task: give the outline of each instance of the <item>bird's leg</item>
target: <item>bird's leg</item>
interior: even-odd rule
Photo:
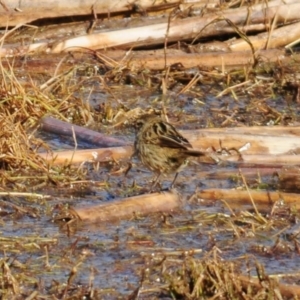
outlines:
[[[132,161],[128,162],[128,165],[124,173],[123,182],[122,180],[123,187],[125,185],[126,181],[126,179],[127,175],[132,168],[132,162],[130,162]]]
[[[152,184],[150,192],[153,192],[153,190],[157,184],[161,175],[161,173],[158,173],[157,177],[155,179],[153,184]]]
[[[178,176],[178,172],[177,172],[170,186],[170,189],[173,189],[175,184],[175,182]]]
[[[132,168],[132,162],[130,162],[132,161],[128,162],[128,165],[125,171],[124,176],[125,178],[129,172]]]
[[[128,165],[124,173],[124,177],[123,182],[124,185],[127,176],[129,172],[132,168],[133,163],[132,162],[132,161],[134,157],[135,156],[137,155],[137,151],[135,150],[131,156],[129,160]]]

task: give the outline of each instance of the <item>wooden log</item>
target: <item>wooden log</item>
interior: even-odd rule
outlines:
[[[248,24],[266,23],[272,20],[276,15],[277,21],[285,23],[294,21],[300,19],[299,13],[300,7],[299,3],[288,4],[280,5],[274,7],[258,4],[251,7],[251,12],[249,15],[249,10],[245,8],[241,8],[238,12],[230,9],[223,12],[222,17],[214,13],[208,14],[203,17],[193,17],[173,20],[170,24],[166,23],[156,24],[145,26],[138,28],[130,28],[99,33],[92,34],[88,36],[75,37],[65,41],[57,43],[48,48],[46,52],[53,53],[59,53],[66,50],[69,51],[83,48],[96,49],[103,49],[124,45],[128,48],[136,46],[143,46],[164,43],[167,32],[168,42],[181,40],[192,39],[198,36],[204,37],[219,36],[222,34],[235,33],[235,29],[224,20],[228,19],[237,26],[245,27],[245,19]],[[208,24],[214,24],[214,26],[208,26]]]
[[[274,0],[267,7],[263,4],[252,5],[250,14],[248,8],[240,8],[239,11],[230,9],[223,11],[221,16],[217,13],[208,14],[203,17],[194,17],[172,20],[170,24],[167,22],[140,27],[123,29],[91,34],[87,36],[81,36],[50,44],[46,42],[42,42],[25,46],[21,46],[18,48],[1,48],[0,55],[22,55],[34,51],[45,51],[48,53],[59,53],[63,51],[72,51],[85,48],[92,49],[105,49],[118,46],[126,47],[128,49],[138,46],[142,46],[163,44],[167,34],[168,42],[174,42],[180,40],[192,39],[202,37],[220,36],[222,34],[235,33],[236,29],[232,26],[228,24],[227,20],[244,30],[246,26],[250,26],[254,24],[262,24],[267,30],[269,26],[267,22],[271,22],[276,16],[277,21],[282,24],[299,20],[300,3],[294,3],[281,5],[276,2],[278,6],[274,6]],[[247,24],[244,23],[247,19]]]
[[[234,147],[238,149],[247,143],[251,144],[249,148],[245,153],[248,154],[282,154],[289,153],[294,154],[298,152],[291,152],[300,148],[300,126],[294,126],[289,127],[279,126],[270,127],[268,126],[257,126],[255,127],[214,128],[209,129],[187,130],[182,130],[180,131],[192,144],[194,148],[207,148],[212,147],[219,148],[221,140],[224,147]],[[41,119],[41,127],[43,130],[72,137],[73,133],[72,128],[73,128],[77,138],[90,142],[96,145],[111,147],[118,146],[129,145],[129,143],[121,140],[110,137],[83,127],[64,122],[51,117],[45,117]]]
[[[249,40],[255,50],[267,49],[272,48],[283,47],[291,43],[300,38],[300,21],[280,28],[275,29],[270,32],[265,32],[249,38]],[[230,50],[235,52],[238,51],[242,51],[251,50],[250,45],[243,39],[239,39],[228,43]]]
[[[85,162],[101,162],[125,160],[129,160],[133,153],[133,146],[126,146],[124,147],[117,147],[79,150],[77,149],[65,151],[55,151],[47,153],[38,153],[42,158],[50,162],[54,165],[71,164],[79,164]],[[242,154],[241,157],[237,155],[228,156],[226,155],[217,155],[208,151],[207,153],[207,157],[202,157],[198,159],[199,162],[204,163],[215,163],[214,158],[218,157],[221,162],[236,162],[239,167],[260,168],[272,167],[277,169],[283,166],[292,165],[300,165],[300,155],[252,155]]]
[[[300,137],[300,127],[298,126],[254,126],[248,127],[230,127],[214,128],[210,128],[200,129],[207,133],[211,132],[212,133],[222,133],[226,135],[235,134],[255,135],[264,136],[281,136]]]
[[[41,129],[45,131],[51,132],[56,134],[69,136],[72,137],[75,133],[76,139],[88,142],[94,145],[99,146],[106,147],[123,146],[128,145],[128,142],[123,141],[103,134],[89,129],[59,120],[52,117],[46,117],[42,118],[40,122]]]
[[[106,65],[111,68],[121,64],[130,68],[145,68],[153,70],[163,70],[167,66],[179,64],[184,68],[205,67],[217,67],[221,69],[227,70],[241,66],[253,65],[254,61],[251,51],[244,51],[232,53],[228,52],[196,53],[185,53],[182,51],[175,51],[172,49],[167,49],[167,56],[160,50],[138,51],[131,51],[129,54],[122,50],[109,50],[98,52],[99,59]],[[47,65],[47,72],[52,75],[57,67],[55,62],[59,63],[62,58],[59,54],[49,54],[50,60],[47,55],[47,60],[44,58],[26,61],[14,60],[14,67],[22,66],[28,73],[44,72]],[[256,54],[260,56],[261,62],[276,62],[285,60],[290,58],[283,49],[270,49],[268,50],[261,50]],[[76,56],[72,58],[74,63],[65,62],[60,67],[61,72],[71,69],[76,62],[80,63],[84,59],[90,59],[90,57],[82,59],[82,55],[78,55],[78,60]],[[7,47],[0,49],[0,56],[9,56],[13,55]],[[5,68],[7,64],[4,60],[2,63]],[[15,55],[19,55],[20,51],[16,51]],[[294,57],[297,61],[297,55],[295,52]],[[106,60],[105,57],[111,59]]]
[[[243,154],[242,153],[241,158],[236,155],[229,156],[223,155],[219,156],[220,160],[231,162],[235,162],[238,163],[239,167],[248,167],[252,166],[252,168],[266,167],[270,167],[279,168],[283,166],[292,165],[300,165],[300,155],[289,154],[285,155],[281,155],[257,154],[258,155],[253,154],[247,155],[248,154]]]
[[[242,52],[237,52],[233,53],[229,52],[197,53],[167,54],[167,57],[163,54],[152,54],[138,53],[136,52],[128,58],[127,66],[138,68],[146,68],[154,70],[164,70],[166,65],[169,66],[179,64],[184,68],[191,68],[200,66],[203,67],[216,67],[223,68],[226,70],[243,65],[252,65],[254,61],[251,51],[244,51]],[[262,50],[257,53],[261,58],[261,62],[274,62],[282,59],[286,55],[284,50],[276,49],[265,51]]]
[[[300,149],[300,138],[296,136],[295,137],[287,136],[271,136],[263,134],[250,135],[251,127],[249,128],[245,128],[245,133],[235,133],[226,134],[226,132],[207,132],[201,129],[197,130],[186,130],[181,132],[192,144],[194,148],[205,149],[211,147],[218,149],[220,146],[220,141],[222,141],[222,146],[228,148],[234,148],[238,149],[243,146],[250,144],[242,153],[249,154],[268,154],[273,155],[286,154],[290,154],[294,155],[298,153],[298,149]],[[261,132],[268,129],[268,127],[261,127]]]
[[[247,191],[243,190],[213,189],[208,189],[200,191],[196,194],[200,198],[208,200],[225,200],[229,205],[234,204],[232,205],[252,204],[251,200]],[[256,205],[273,205],[275,202],[283,200],[287,204],[291,205],[297,209],[300,209],[299,194],[293,193],[287,193],[275,191],[269,192],[271,191],[264,191],[250,190],[250,193]]]
[[[25,0],[21,1],[15,0],[1,2],[1,6],[0,21],[1,27],[12,26],[28,23],[45,18],[55,18],[71,16],[80,16],[98,14],[107,16],[113,13],[120,12],[122,13],[130,11],[133,13],[137,13],[139,8],[141,12],[146,11],[171,9],[180,5],[180,9],[190,9],[196,6],[200,9],[202,7],[208,8],[217,7],[220,1],[207,0],[201,1],[189,1],[185,2],[176,0],[170,0],[166,1],[162,0],[157,0],[154,2],[151,0],[139,0],[132,2],[128,2],[128,0],[121,0],[99,1],[85,0],[83,1],[75,0],[71,3],[67,1],[63,0],[39,1],[41,0]],[[269,8],[282,4],[281,0],[269,1],[271,2],[251,6],[251,12],[256,13],[260,11],[264,13],[266,6]],[[285,0],[285,4],[297,3],[297,0]],[[237,15],[239,9],[235,9]],[[243,6],[243,11],[246,10]]]
[[[146,215],[151,213],[162,212],[170,212],[178,209],[181,205],[180,195],[174,190],[173,191],[141,195],[124,199],[117,200],[112,202],[88,207],[76,208],[72,208],[71,213],[76,215],[81,221],[91,223],[98,223],[131,218],[137,215]]]
[[[237,169],[233,169],[232,165],[228,168],[222,166],[219,168],[215,168],[211,171],[201,172],[197,172],[199,178],[223,180],[226,180],[230,178],[236,178],[240,177],[240,173],[242,173],[245,178],[248,179],[253,179],[257,180],[258,176],[262,177],[263,176],[274,176],[276,173],[281,171],[281,167],[271,166],[273,167],[265,167],[265,168],[258,166],[248,167],[244,167],[239,165]]]
[[[131,146],[127,146],[123,147],[116,147],[108,148],[92,149],[78,150],[70,151],[72,150],[64,151],[60,151],[45,153],[38,153],[42,158],[50,162],[54,165],[60,165],[79,164],[85,162],[99,162],[116,161],[124,159],[128,159],[133,155],[133,150]]]
[[[79,16],[90,15],[92,20],[94,14],[102,14],[107,16],[115,12],[123,12],[130,11],[134,12],[134,6],[126,0],[95,1],[91,0],[74,0],[71,2],[64,0],[53,0],[49,1],[31,0],[23,0],[21,1],[15,0],[1,2],[1,6],[2,10],[0,14],[0,26],[5,28],[7,26],[14,26],[23,23],[27,23],[45,18],[55,18],[71,16]],[[167,8],[165,1],[161,0],[155,1],[155,5],[153,5],[153,1],[149,0],[135,1],[136,6],[145,9],[154,6],[158,7],[162,6],[162,9]],[[178,0],[168,0],[169,7],[180,3]]]

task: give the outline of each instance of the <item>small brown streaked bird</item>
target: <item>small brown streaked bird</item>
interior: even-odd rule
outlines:
[[[173,188],[179,172],[188,164],[188,158],[191,156],[198,157],[207,155],[205,152],[192,149],[192,146],[187,139],[182,136],[174,127],[174,126],[158,117],[154,117],[145,121],[145,122],[137,133],[136,139],[134,144],[135,152],[146,167],[157,174],[154,182],[152,188],[156,186],[161,175],[164,174],[176,173],[173,181],[170,188]]]

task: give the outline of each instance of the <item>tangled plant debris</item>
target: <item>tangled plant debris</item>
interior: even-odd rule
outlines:
[[[299,69],[297,48],[292,55],[280,49],[270,49],[275,23],[271,26],[268,45],[264,50],[255,50],[254,36],[248,37],[241,26],[229,20],[230,11],[226,11],[226,34],[238,39],[225,47],[222,38],[216,43],[201,30],[187,40],[176,41],[164,33],[154,53],[154,44],[129,44],[122,49],[89,50],[76,47],[76,51],[62,54],[36,54],[31,56],[26,51],[40,39],[47,39],[45,27],[26,27],[5,32],[5,44],[0,55],[22,40],[32,45],[24,48],[26,55],[1,59],[0,110],[1,237],[0,292],[3,299],[40,298],[55,297],[59,299],[200,299],[289,299],[299,297],[299,272],[295,269],[299,263],[298,207],[294,200],[288,201],[281,191],[299,193],[297,166],[274,171],[270,166],[237,170],[236,166],[220,165],[212,170],[195,163],[183,173],[178,188],[184,201],[183,209],[171,213],[155,213],[145,217],[135,212],[130,220],[86,226],[68,214],[77,203],[96,204],[144,193],[151,175],[134,159],[131,173],[124,179],[127,163],[122,161],[110,161],[57,165],[41,156],[40,152],[51,152],[61,148],[74,149],[87,146],[75,137],[62,138],[56,143],[38,128],[42,117],[48,116],[99,131],[104,134],[132,142],[135,134],[135,124],[140,118],[163,111],[173,123],[180,129],[213,128],[288,125],[297,125],[299,121]],[[131,21],[142,25],[148,15],[156,13],[147,8],[134,7],[131,20],[106,18],[95,27],[96,33],[102,34],[101,25],[106,30],[114,21],[119,27],[133,26]],[[245,57],[235,52],[224,54],[223,64],[215,67],[203,63],[221,55],[205,54],[203,48],[213,49],[221,43],[217,53],[245,43],[253,49]],[[169,18],[163,17],[164,24],[180,26],[197,11],[192,6],[182,14],[168,6]],[[58,37],[57,28],[82,33],[85,23],[53,25],[48,31],[49,45]],[[201,16],[215,11],[240,7],[248,9],[243,1],[228,1],[221,7],[206,6]],[[228,64],[231,59],[244,62],[243,67]],[[221,20],[214,19],[207,23],[205,29]],[[264,202],[254,191],[264,191]],[[284,29],[286,21],[277,25]],[[228,194],[221,190],[220,186],[227,188]],[[265,1],[258,1],[257,5],[269,3]]]

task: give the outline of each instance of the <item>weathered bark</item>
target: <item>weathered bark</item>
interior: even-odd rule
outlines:
[[[232,190],[220,189],[206,189],[208,190],[203,190],[196,194],[199,198],[211,200],[224,200],[228,202],[229,206],[233,205],[252,204],[252,202],[247,191],[236,190],[230,189]],[[287,204],[293,205],[296,209],[300,209],[299,194],[278,192],[277,191],[273,192],[265,191],[250,190],[251,197],[256,205],[273,205],[277,201],[283,201]]]
[[[56,18],[70,16],[78,16],[91,15],[92,19],[94,14],[109,15],[116,12],[124,12],[129,11],[136,12],[140,11],[163,10],[179,6],[183,9],[190,7],[202,7],[209,8],[216,7],[220,3],[217,1],[188,1],[187,3],[176,0],[167,0],[169,1],[158,0],[154,2],[151,0],[139,0],[132,2],[125,0],[97,1],[86,0],[82,1],[72,1],[72,2],[56,0],[49,1],[45,0],[25,0],[21,1],[13,0],[8,1],[1,1],[0,22],[0,26],[4,27],[17,25],[21,23],[25,24],[37,20],[48,18]],[[249,9],[250,13],[256,13],[263,12],[266,7],[270,8],[275,7],[283,3],[282,1],[278,0],[276,1],[271,1],[266,5],[265,1],[260,4],[254,5]],[[297,0],[287,0],[283,2],[287,4],[297,3]],[[235,9],[236,13],[237,14],[239,10]],[[244,12],[248,8],[243,8]],[[287,18],[282,19],[278,19],[281,21]],[[244,17],[243,22],[247,19]]]
[[[167,66],[171,66],[177,64],[183,68],[206,67],[218,67],[227,70],[234,67],[243,66],[251,66],[254,62],[254,58],[251,51],[233,52],[192,53],[168,54],[167,50],[167,55],[161,54],[156,54],[152,53],[148,55],[147,53],[134,53],[128,58],[127,63],[128,67],[141,68],[145,68],[153,70],[163,70]],[[273,49],[266,51],[260,51],[256,54],[260,56],[260,62],[274,62],[279,61],[285,57],[285,50]]]
[[[50,162],[54,165],[58,165],[79,164],[83,162],[99,162],[116,161],[124,159],[129,159],[133,153],[133,150],[131,146],[127,146],[125,147],[119,147],[105,148],[95,149],[77,150],[71,151],[73,150],[63,151],[57,151],[46,153],[40,153],[39,155],[44,159]]]
[[[231,156],[220,156],[220,159],[224,161],[233,162],[237,162],[242,166],[246,166],[253,165],[253,167],[263,166],[266,167],[276,167],[278,168],[282,166],[291,165],[300,165],[300,155],[296,155],[292,153],[284,155],[284,154],[273,155],[265,154],[259,154],[255,155],[255,154],[250,155],[242,153],[241,158],[235,155]]]
[[[127,52],[122,50],[110,50],[98,52],[97,54],[99,58],[107,67],[112,68],[121,64],[129,68],[133,68],[138,69],[143,68],[153,70],[162,70],[166,67],[178,64],[178,68],[213,67],[217,67],[223,70],[228,70],[242,66],[253,65],[254,61],[251,51],[231,52],[190,53],[168,49],[165,56],[162,50],[136,51]],[[52,75],[56,70],[58,64],[64,54],[53,54],[51,55],[43,56],[40,60],[37,56],[35,60],[29,60],[25,62],[14,57],[14,67],[20,66],[29,73],[44,73],[47,65],[47,73]],[[290,56],[286,54],[285,50],[277,49],[272,49],[268,50],[261,50],[256,53],[261,62],[276,62],[290,59]],[[60,65],[59,72],[61,73],[73,68],[76,63],[80,63],[84,60],[91,60],[91,57],[85,54],[74,53],[74,57],[72,57],[72,64],[68,61]],[[293,58],[299,59],[300,55],[295,54]],[[2,63],[4,67],[8,66],[5,60]]]
[[[249,40],[255,50],[275,48],[285,46],[291,43],[300,38],[300,22],[299,22],[288,25],[275,29],[269,32],[262,33],[255,36],[249,37]],[[249,44],[243,39],[238,39],[238,40],[228,43],[230,50],[237,52],[238,51],[245,51],[251,49]]]
[[[39,51],[45,51],[48,53],[59,53],[63,51],[67,51],[82,50],[83,48],[94,49],[105,49],[120,46],[128,48],[148,45],[163,44],[167,36],[168,42],[173,42],[203,37],[221,36],[222,34],[235,33],[236,29],[232,24],[238,27],[240,31],[247,34],[249,30],[253,30],[253,25],[260,24],[260,30],[268,30],[272,24],[273,20],[276,20],[274,27],[296,21],[300,19],[299,13],[300,9],[300,4],[296,2],[290,1],[291,4],[280,4],[276,1],[268,3],[267,8],[265,3],[254,5],[249,9],[244,7],[237,9],[230,9],[215,13],[211,13],[207,14],[203,17],[192,17],[181,19],[171,19],[170,24],[167,22],[145,26],[91,34],[77,37],[62,41],[56,41],[53,43],[42,42],[20,47],[1,47],[0,56],[15,55],[23,55],[27,53]],[[289,42],[298,35],[293,33],[289,39],[280,40],[284,42]],[[63,11],[71,11],[63,7],[59,7]],[[277,40],[275,45],[280,45]],[[106,4],[105,9],[109,9]],[[270,45],[270,40],[266,43]]]
[[[245,25],[260,23],[269,25],[276,15],[277,23],[285,23],[294,21],[300,19],[299,13],[300,9],[300,3],[295,4],[283,5],[266,8],[260,4],[252,7],[251,13],[245,8],[239,9],[239,13],[234,10],[227,10],[220,14],[213,13],[203,17],[193,17],[171,21],[170,24],[166,23],[156,24],[143,27],[118,30],[108,32],[92,34],[84,37],[78,37],[61,42],[48,48],[47,51],[53,53],[58,53],[67,50],[75,50],[84,47],[91,49],[103,49],[124,45],[128,48],[134,46],[151,45],[165,42],[166,35],[169,42],[173,41],[184,40],[202,37],[219,36],[222,34],[235,33],[235,28],[228,24],[226,20],[227,19],[237,26],[241,26],[241,31]],[[244,23],[247,19],[247,24]]]
[[[98,223],[131,218],[137,215],[146,215],[151,213],[162,212],[170,212],[174,210],[179,208],[181,205],[180,195],[175,191],[169,192],[163,192],[150,194],[146,194],[127,198],[118,200],[108,203],[81,208],[72,208],[71,212],[76,216],[82,221],[88,223]]]
[[[102,14],[108,16],[113,13],[130,11],[134,10],[134,5],[146,9],[153,6],[153,0],[138,0],[131,4],[130,1],[124,0],[97,1],[91,0],[86,0],[82,1],[74,0],[72,2],[63,0],[25,0],[21,1],[17,0],[11,0],[7,1],[1,1],[2,11],[0,14],[0,27],[13,26],[22,23],[29,23],[33,21],[48,18],[55,18],[71,16],[81,16],[90,15],[92,20],[95,13],[96,14]],[[167,7],[166,2],[167,1],[159,0],[155,2],[155,6],[159,7],[162,6],[162,8]],[[167,2],[171,7],[175,4],[179,4],[179,0],[168,0]]]
[[[267,135],[268,127],[261,127],[261,132],[265,132],[262,134],[251,134],[251,126],[244,129],[244,133],[226,134],[226,132],[207,132],[201,129],[197,130],[186,130],[181,132],[192,144],[194,148],[205,149],[211,147],[220,148],[220,141],[222,142],[222,146],[226,148],[234,148],[239,149],[244,146],[242,153],[250,155],[251,154],[263,154],[272,155],[287,154],[294,155],[299,153],[300,145],[300,139],[297,135],[293,137],[289,136],[277,136]]]
[[[122,140],[107,136],[84,127],[72,124],[50,117],[43,117],[40,122],[41,129],[50,132],[71,137],[75,134],[75,138],[83,141],[91,143],[94,145],[102,147],[110,147],[123,146],[128,145],[128,142]]]

